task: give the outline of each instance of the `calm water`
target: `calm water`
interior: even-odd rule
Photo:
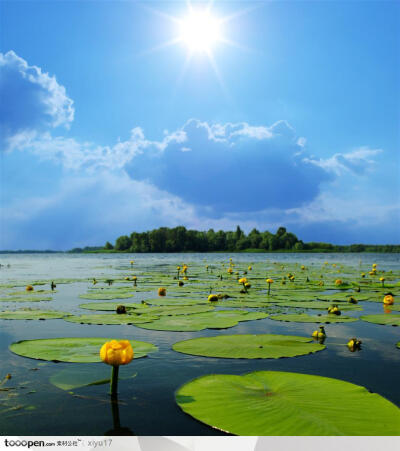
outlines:
[[[316,324],[284,323],[267,319],[241,323],[235,327],[219,331],[209,330],[198,332],[163,332],[141,329],[131,325],[103,326],[73,324],[60,320],[36,321],[14,321],[0,320],[0,380],[9,372],[13,376],[6,386],[19,387],[10,396],[16,408],[0,416],[0,435],[103,435],[113,428],[112,414],[106,385],[86,387],[69,393],[52,385],[48,379],[63,370],[93,372],[94,379],[101,379],[108,376],[110,368],[102,364],[76,364],[43,362],[14,355],[7,348],[13,342],[24,339],[67,337],[123,337],[151,342],[159,347],[159,351],[136,361],[123,368],[122,377],[137,373],[136,377],[120,380],[119,389],[121,403],[119,410],[121,424],[137,435],[210,435],[223,434],[200,423],[183,413],[174,403],[174,393],[181,385],[198,376],[213,373],[240,374],[257,370],[277,370],[328,376],[359,384],[385,397],[400,406],[400,350],[393,345],[400,340],[400,328],[372,324],[360,321],[355,323],[327,325],[328,336],[327,349],[314,355],[274,360],[240,360],[205,358],[180,354],[171,350],[172,343],[186,339],[220,334],[271,333],[310,336]],[[193,262],[226,262],[230,256],[237,262],[279,261],[286,262],[298,262],[310,266],[314,264],[319,266],[325,261],[364,267],[376,262],[381,270],[400,269],[400,254],[207,254],[69,255],[60,254],[18,255],[0,255],[0,263],[12,266],[0,268],[1,283],[11,280],[31,280],[55,278],[110,277],[122,274],[119,269],[134,258],[136,267]],[[89,283],[59,284],[53,302],[33,303],[3,304],[2,309],[28,306],[70,311],[74,313],[88,313],[77,306],[84,301],[77,296],[86,292]],[[345,345],[352,335],[363,339],[362,352],[350,353]],[[356,314],[382,313],[382,305],[378,303],[363,303],[364,311]],[[155,296],[143,293],[136,295],[136,299]]]

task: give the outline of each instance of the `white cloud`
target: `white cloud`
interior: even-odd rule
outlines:
[[[338,175],[348,172],[359,174],[372,170],[376,163],[373,157],[374,157],[381,153],[383,149],[371,149],[367,147],[359,147],[361,148],[348,153],[338,153],[327,159],[304,158],[303,161],[313,164]]]
[[[57,82],[56,78],[42,71],[40,67],[30,65],[12,50],[4,54],[0,52],[0,97],[2,101],[0,105],[0,118],[2,135],[5,142],[14,135],[18,133],[52,127],[64,126],[68,128],[74,117],[73,101],[67,96],[65,88]]]

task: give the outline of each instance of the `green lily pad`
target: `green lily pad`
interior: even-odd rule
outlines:
[[[160,306],[182,306],[202,304],[208,304],[208,303],[207,299],[188,299],[181,297],[183,298],[168,298],[150,299],[146,299],[145,302],[151,305]]]
[[[202,337],[179,342],[172,345],[175,351],[187,354],[204,356],[209,357],[254,359],[292,357],[313,353],[325,349],[324,345],[314,342],[311,338],[307,337],[265,334],[263,335],[223,335],[212,337]]]
[[[167,316],[184,315],[207,312],[215,309],[213,305],[190,305],[188,306],[166,306],[142,307],[135,309],[134,313],[140,314],[144,314],[152,316]]]
[[[82,365],[78,370],[75,366],[62,369],[50,377],[50,383],[63,390],[68,391],[83,387],[106,384],[110,382],[111,373],[110,368],[105,365]],[[132,373],[133,367],[126,365],[120,366],[119,377],[120,380],[128,379],[136,377],[137,373]]]
[[[237,325],[239,321],[247,321],[265,318],[269,315],[267,314],[259,312],[235,311],[229,311],[220,310],[216,311],[188,315],[168,316],[164,316],[152,322],[144,324],[138,324],[137,326],[141,328],[154,330],[177,331],[197,331],[209,328],[210,329],[218,329],[229,328]]]
[[[51,301],[52,299],[53,298],[47,295],[26,295],[24,296],[9,296],[0,298],[0,302],[34,302],[47,301]]]
[[[114,311],[114,313],[119,305],[123,305],[128,309],[135,309],[142,306],[140,303],[135,303],[115,302],[94,302],[90,303],[80,304],[79,307],[83,309],[101,311]]]
[[[286,302],[280,302],[276,304],[282,307],[299,308],[308,309],[312,309],[327,310],[331,305],[331,303],[324,301],[288,301]],[[342,302],[338,303],[339,309],[345,311],[350,311],[348,310],[357,311],[363,311],[362,307],[357,305]]]
[[[101,290],[103,291],[90,292],[83,294],[79,295],[79,298],[88,299],[102,300],[121,299],[130,298],[134,296],[134,294],[132,293],[127,292],[123,290],[119,291],[105,291]]]
[[[131,324],[147,323],[157,319],[157,316],[140,315],[128,314],[92,314],[76,316],[70,316],[63,319],[69,322],[83,324],[110,325]]]
[[[377,314],[361,316],[360,319],[364,321],[372,323],[377,324],[385,325],[400,326],[400,314],[396,314],[390,313],[388,314]]]
[[[176,402],[183,411],[200,421],[215,428],[237,435],[268,436],[317,436],[342,435],[346,436],[361,435],[398,435],[400,428],[400,409],[380,395],[369,392],[366,388],[340,380],[319,376],[273,371],[259,371],[240,376],[234,375],[210,375],[201,377],[182,386],[176,393]]]
[[[99,354],[102,345],[106,342],[112,340],[112,338],[54,338],[52,339],[24,340],[11,344],[9,348],[12,352],[18,355],[34,359],[59,362],[90,363],[101,362]],[[134,350],[134,358],[138,358],[143,357],[159,349],[151,343],[133,340],[129,340]]]
[[[63,312],[57,311],[51,311],[27,309],[20,309],[22,310],[10,311],[0,311],[0,319],[15,320],[37,320],[54,319],[58,319],[63,318],[70,315],[70,313]]]
[[[282,321],[293,322],[316,323],[331,323],[352,322],[357,321],[357,318],[347,317],[342,315],[338,316],[332,314],[322,315],[310,315],[302,313],[300,314],[284,314],[270,315],[269,318],[273,320]]]

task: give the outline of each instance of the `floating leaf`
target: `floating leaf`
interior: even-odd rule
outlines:
[[[116,311],[116,310],[119,305],[123,305],[128,309],[135,309],[142,306],[141,305],[140,303],[136,303],[114,302],[91,302],[93,303],[89,303],[81,304],[79,306],[80,308],[89,310],[106,311]]]
[[[89,293],[79,295],[80,298],[87,299],[103,300],[112,299],[121,299],[130,298],[134,296],[134,295],[135,294],[124,291],[98,291],[94,292],[87,292]]]
[[[293,357],[313,353],[325,349],[324,345],[314,342],[311,338],[295,336],[266,334],[262,335],[223,335],[212,337],[202,337],[179,342],[173,345],[174,350],[182,353],[209,357],[232,358],[242,358],[251,359],[270,358]]]
[[[176,402],[184,412],[213,427],[236,435],[313,436],[342,435],[346,436],[361,435],[398,435],[400,428],[400,409],[378,394],[370,393],[366,388],[340,380],[312,375],[270,371],[259,371],[240,376],[232,375],[210,375],[201,377],[182,386],[176,393]]]
[[[270,315],[269,318],[273,320],[282,321],[293,322],[316,323],[329,323],[352,322],[357,321],[357,318],[348,317],[343,315],[339,316],[331,314],[323,315],[310,315],[302,313],[300,314],[284,314]]]
[[[400,314],[397,314],[389,313],[387,314],[378,314],[361,316],[360,319],[364,321],[372,323],[377,324],[385,325],[400,326]]]
[[[40,360],[69,362],[80,363],[93,363],[101,361],[99,353],[101,347],[105,342],[113,340],[111,338],[55,338],[51,339],[25,340],[11,344],[9,348],[13,353],[22,356]],[[158,348],[151,343],[133,340],[129,340],[134,350],[134,358],[144,357],[149,353],[156,351]]]
[[[37,320],[54,319],[58,319],[63,318],[70,315],[70,313],[63,312],[57,311],[51,311],[27,309],[20,309],[22,310],[10,311],[0,311],[0,319],[15,320]]]
[[[76,316],[70,316],[65,318],[64,317],[65,321],[76,323],[85,324],[108,325],[133,324],[146,323],[157,319],[157,316],[140,315],[128,314],[116,314],[92,314]]]
[[[0,298],[0,302],[34,302],[47,301],[51,301],[52,299],[53,298],[47,295],[32,295],[28,294],[30,295],[20,296],[9,296]]]
[[[161,298],[159,299],[146,299],[145,302],[152,305],[161,306],[182,306],[191,305],[204,304],[208,304],[208,303],[207,299],[199,299],[173,298]]]
[[[217,311],[188,315],[168,316],[164,316],[150,323],[142,324],[138,324],[137,326],[145,329],[175,331],[199,331],[207,328],[214,329],[230,328],[238,324],[239,321],[246,321],[266,318],[268,314],[257,312],[235,311],[228,311],[221,310]]]

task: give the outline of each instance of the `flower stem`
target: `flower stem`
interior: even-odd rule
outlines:
[[[268,295],[270,295],[270,291],[271,285],[269,282],[268,287]]]
[[[110,393],[112,397],[116,397],[117,396],[118,380],[119,367],[118,365],[114,365],[112,368],[112,372],[110,386]]]

